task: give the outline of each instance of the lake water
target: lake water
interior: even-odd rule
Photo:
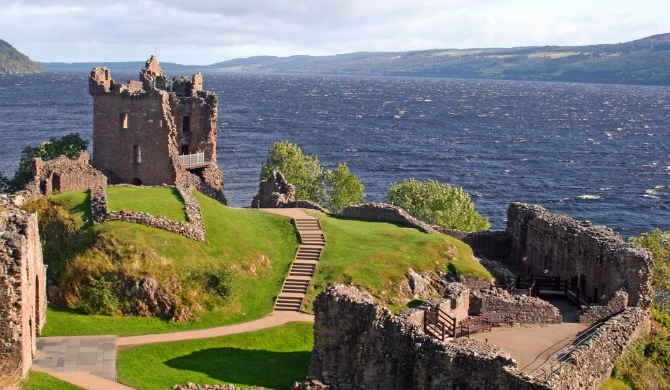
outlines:
[[[369,201],[382,201],[389,184],[407,178],[432,179],[462,187],[471,194],[479,212],[490,219],[494,229],[504,229],[507,206],[512,201],[536,203],[556,212],[610,226],[626,237],[658,227],[670,231],[670,87],[446,79],[330,76],[296,76],[226,73],[205,73],[205,88],[219,94],[217,162],[224,174],[227,198],[232,207],[248,207],[258,187],[260,168],[273,141],[284,140],[299,144],[305,153],[316,154],[324,165],[331,168],[344,161],[363,181]],[[87,72],[75,71],[20,75],[0,75],[0,136],[3,146],[0,152],[0,171],[13,176],[22,148],[75,130],[87,139],[92,139],[92,99],[88,93]],[[116,81],[138,78],[138,72],[111,72]]]

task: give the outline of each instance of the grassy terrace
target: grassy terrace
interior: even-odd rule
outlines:
[[[472,258],[472,251],[467,245],[451,237],[439,234],[428,234],[415,229],[392,223],[367,221],[312,214],[320,220],[327,242],[313,278],[313,288],[306,298],[308,311],[311,309],[311,303],[318,293],[329,286],[339,283],[347,284],[352,283],[367,290],[393,309],[392,299],[398,296],[399,285],[405,280],[409,267],[419,272],[441,269],[463,274],[492,279],[488,271]]]
[[[173,188],[146,188],[124,187],[106,187],[109,211],[141,211],[158,216],[163,216],[173,221],[180,221],[187,222],[186,213],[183,200],[177,189]]]
[[[172,323],[154,318],[90,316],[64,311],[49,310],[47,324],[43,332],[43,336],[99,334],[136,335],[208,328],[258,319],[272,311],[274,299],[278,293],[299,245],[297,234],[288,218],[253,210],[236,210],[226,207],[199,193],[194,194],[200,204],[207,233],[207,243],[201,243],[164,231],[135,224],[119,222],[107,222],[94,226],[90,224],[90,202],[87,192],[75,192],[55,196],[54,199],[66,206],[79,225],[85,229],[97,229],[103,236],[111,236],[123,242],[134,244],[168,259],[179,268],[183,268],[201,265],[222,265],[235,268],[236,292],[231,302],[225,307],[198,313],[202,322]],[[172,212],[178,212],[183,205],[173,192],[163,189],[162,198],[172,196],[171,200],[161,199],[158,203],[140,207],[127,208],[145,212],[160,207],[170,208]],[[145,188],[120,188],[132,190],[115,195],[117,206],[125,208],[124,199],[139,199],[144,196]],[[262,267],[257,262],[263,258],[270,259],[271,268]]]
[[[253,332],[206,339],[144,345],[118,352],[118,380],[122,383],[141,390],[169,390],[176,384],[185,384],[189,382],[211,385],[215,384],[230,383],[242,388],[256,386],[275,389],[290,389],[294,381],[304,380],[310,362],[313,343],[312,323],[290,323],[282,326]]]

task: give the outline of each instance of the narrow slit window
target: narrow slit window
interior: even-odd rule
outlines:
[[[120,128],[123,129],[127,129],[128,127],[128,114],[120,114]]]
[[[183,116],[182,119],[182,128],[183,132],[190,132],[190,117],[188,116]]]
[[[134,161],[136,163],[141,163],[142,156],[141,147],[138,145],[134,145],[133,149]]]

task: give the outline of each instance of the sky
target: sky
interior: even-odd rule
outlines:
[[[45,62],[91,62],[144,61],[155,52],[160,61],[194,65],[207,65],[226,60],[261,55],[327,55],[366,51],[401,51],[435,49],[545,45],[576,45],[625,42],[652,35],[670,32],[670,1],[666,0],[313,0],[112,0],[103,1],[76,0],[0,0],[0,37],[34,60]]]

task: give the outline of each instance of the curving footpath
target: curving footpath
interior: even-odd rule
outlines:
[[[132,390],[132,388],[121,384],[115,381],[116,350],[124,349],[145,344],[217,337],[233,334],[249,332],[282,325],[291,322],[314,322],[314,316],[299,312],[325,242],[318,219],[308,216],[302,209],[262,209],[265,211],[293,218],[303,244],[299,249],[276,303],[273,312],[261,319],[244,323],[214,328],[199,330],[125,337],[106,336],[56,337],[40,339],[31,370],[43,372],[62,380],[86,389],[95,390]],[[91,360],[102,360],[94,354],[100,354],[105,351],[96,350],[93,345],[86,347],[86,340],[97,340],[104,337],[107,350],[111,341],[106,338],[115,338],[113,360],[114,376],[95,371],[95,361],[91,365]],[[104,364],[108,367],[112,363],[105,356]],[[68,344],[75,344],[78,348],[71,349]],[[70,339],[78,340],[73,343]]]

